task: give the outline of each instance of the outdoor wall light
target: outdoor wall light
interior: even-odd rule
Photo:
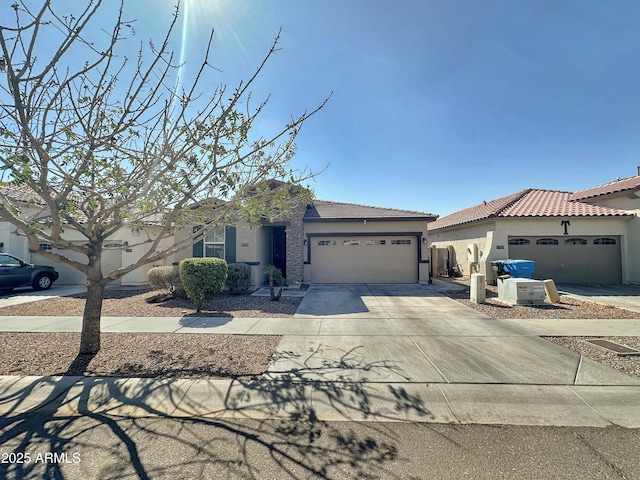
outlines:
[[[427,243],[427,238],[425,237],[422,238],[422,242],[425,246]]]
[[[306,239],[303,240],[303,245],[306,246],[308,245],[308,240]]]

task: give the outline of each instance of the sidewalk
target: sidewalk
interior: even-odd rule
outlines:
[[[186,317],[103,317],[101,321],[102,332],[134,332],[218,334],[327,336],[345,335],[370,336],[405,336],[409,335],[432,336],[496,337],[579,336],[640,336],[640,319],[515,319],[465,318],[463,322],[450,318],[417,319],[413,318],[365,318],[305,317],[291,318],[276,318],[206,317],[190,316]],[[80,332],[82,320],[80,316],[39,317],[29,316],[0,316],[0,332]]]

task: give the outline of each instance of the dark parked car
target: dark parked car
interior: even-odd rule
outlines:
[[[35,290],[44,290],[49,289],[54,281],[58,279],[59,274],[52,266],[35,265],[26,263],[10,254],[0,253],[0,291],[5,293],[10,291],[17,287],[30,286]]]

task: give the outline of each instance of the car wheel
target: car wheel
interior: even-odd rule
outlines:
[[[47,274],[39,274],[35,279],[32,286],[35,290],[46,290],[50,288],[53,282],[51,277]]]

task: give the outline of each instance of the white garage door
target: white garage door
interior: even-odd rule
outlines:
[[[417,238],[413,236],[379,236],[355,237],[333,236],[329,237],[311,237],[311,282],[316,283],[416,283],[418,279],[418,251]]]
[[[513,259],[525,259],[535,261],[533,277],[537,279],[553,279],[557,283],[621,283],[621,264],[620,241],[619,236],[582,236],[578,237],[509,237],[509,257]]]

